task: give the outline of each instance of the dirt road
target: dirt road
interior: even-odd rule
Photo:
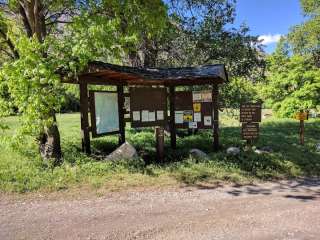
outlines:
[[[291,239],[320,239],[320,180],[307,179],[295,181],[287,181],[245,186],[228,186],[220,185],[213,187],[198,186],[172,190],[154,190],[107,194],[102,197],[92,197],[74,200],[59,198],[55,200],[36,199],[22,200],[14,200],[3,197],[0,203],[0,239],[125,239],[250,239]]]

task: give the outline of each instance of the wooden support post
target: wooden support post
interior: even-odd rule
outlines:
[[[119,119],[119,133],[120,131],[119,140],[119,145],[123,144],[125,141],[125,126],[126,124],[124,118],[124,100],[125,102],[124,93],[124,89],[122,85],[121,86],[117,86],[118,99],[118,103]]]
[[[219,141],[219,106],[218,102],[219,92],[218,85],[216,84],[213,85],[212,95],[213,113],[213,147],[216,152],[218,150],[220,146]]]
[[[87,83],[84,79],[80,79],[80,103],[81,123],[82,143],[82,151],[88,154],[91,154],[90,137],[89,128],[88,109],[88,90]]]
[[[300,132],[299,130],[300,136],[300,144],[303,145],[304,145],[304,120],[300,120]]]
[[[156,127],[155,130],[156,139],[156,143],[157,161],[159,162],[163,162],[164,160],[164,128],[162,127]]]
[[[169,89],[169,93],[170,111],[170,132],[171,148],[175,149],[176,147],[176,134],[175,117],[175,88],[174,86],[170,86]]]

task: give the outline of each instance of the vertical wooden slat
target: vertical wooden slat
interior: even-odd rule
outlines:
[[[170,112],[170,134],[171,146],[174,150],[176,147],[176,134],[175,117],[175,88],[174,86],[170,86],[169,89],[169,94]]]
[[[216,152],[218,150],[220,146],[219,141],[219,106],[218,102],[219,98],[219,92],[218,85],[216,84],[213,85],[212,95],[213,113],[213,147]]]
[[[124,100],[125,102],[124,93],[124,89],[122,84],[121,86],[117,86],[118,98],[118,102],[119,120],[119,130],[120,134],[119,139],[119,145],[123,144],[125,141],[125,123],[126,125],[124,118],[125,111],[124,110]]]
[[[82,142],[82,151],[88,154],[91,154],[90,137],[89,128],[88,109],[88,90],[87,83],[84,79],[80,79],[80,104],[81,122]]]
[[[155,130],[156,143],[157,161],[159,162],[163,162],[164,160],[164,128],[162,127],[156,127]]]
[[[97,137],[96,121],[95,106],[95,95],[94,91],[89,91],[89,108],[91,123],[91,133],[93,138]]]

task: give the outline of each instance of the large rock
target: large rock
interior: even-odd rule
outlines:
[[[229,147],[226,152],[227,152],[228,155],[236,156],[240,154],[240,148],[236,147]]]
[[[123,144],[110,154],[104,159],[107,160],[124,160],[137,158],[138,156],[136,149],[130,144],[130,143],[126,142]]]
[[[191,157],[198,159],[209,159],[209,156],[204,152],[198,149],[191,149],[189,152]]]

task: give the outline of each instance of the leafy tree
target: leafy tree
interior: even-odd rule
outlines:
[[[317,0],[300,0],[303,12],[307,20],[304,23],[294,26],[288,36],[288,42],[292,45],[292,49],[294,54],[305,55],[310,55],[312,60],[316,66],[320,67],[320,2]]]
[[[254,80],[259,80],[263,74],[264,64],[264,57],[262,53],[261,45],[257,37],[249,35],[249,28],[243,24],[239,29],[231,27],[235,19],[235,0],[170,0],[166,2],[168,7],[169,19],[162,20],[164,28],[147,38],[143,38],[136,47],[135,56],[136,61],[132,66],[159,67],[187,66],[217,63],[226,63],[231,76],[244,76],[249,77]]]
[[[24,127],[22,132],[32,134],[37,137],[41,154],[45,158],[54,158],[54,164],[59,164],[61,157],[60,134],[56,123],[55,114],[61,107],[62,92],[61,77],[72,78],[86,66],[89,60],[100,59],[117,61],[132,43],[139,40],[141,30],[144,26],[135,25],[134,23],[150,22],[148,17],[162,16],[163,10],[156,14],[161,1],[147,1],[147,3],[132,0],[124,1],[95,1],[91,0],[85,1],[65,1],[27,0],[21,1],[14,0],[10,1],[1,1],[1,18],[0,25],[2,41],[1,50],[7,54],[7,60],[2,64],[1,73],[1,85],[7,89],[19,111],[24,117]],[[127,17],[127,25],[125,31],[123,31],[122,15]]]
[[[288,49],[289,47],[284,38],[279,43],[274,55],[273,53],[268,59],[268,73],[267,80],[261,91],[262,98],[266,100],[269,105],[271,105],[279,117],[292,117],[294,113],[298,112],[300,110],[315,108],[320,105],[320,69],[313,65],[311,60],[304,56],[296,55],[291,56]]]

